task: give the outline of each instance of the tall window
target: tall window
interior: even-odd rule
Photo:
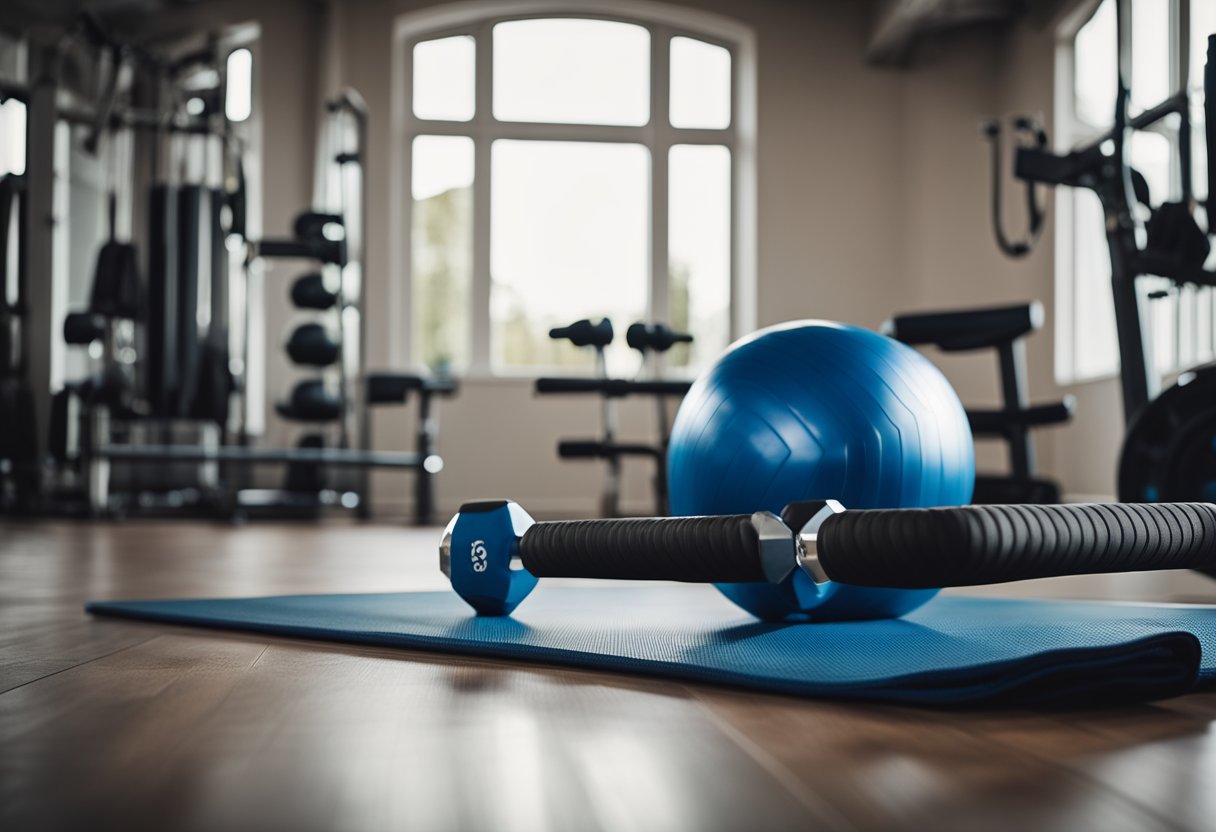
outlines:
[[[610,372],[632,374],[639,365],[622,338],[625,326],[636,320],[660,320],[695,334],[695,344],[672,350],[667,366],[692,372],[719,352],[732,337],[732,302],[742,290],[737,249],[742,231],[736,184],[747,158],[740,114],[739,43],[729,38],[639,18],[514,15],[473,19],[468,24],[407,31],[401,39],[402,166],[405,182],[398,254],[408,276],[410,317],[409,358],[416,363],[474,373],[525,374],[560,368],[579,373],[592,368],[587,352],[548,338],[548,329],[582,318],[610,317],[620,333],[607,355]],[[487,16],[502,7],[486,3]]]
[[[1058,189],[1057,302],[1059,324],[1056,361],[1057,378],[1064,383],[1110,376],[1118,371],[1118,353],[1103,212],[1096,194],[1083,189]],[[1211,0],[1131,0],[1129,26],[1131,116],[1161,102],[1180,87],[1184,74],[1188,76],[1191,98],[1193,177],[1196,195],[1203,198],[1206,188],[1202,82],[1208,34],[1216,33],[1216,3]],[[1112,128],[1117,80],[1116,0],[1101,0],[1082,9],[1090,13],[1064,30],[1057,62],[1058,86],[1056,121],[1058,138],[1065,147],[1094,141]],[[1139,280],[1145,322],[1156,370],[1163,375],[1212,358],[1216,331],[1216,293],[1209,289],[1177,288],[1167,280],[1147,278]],[[1173,117],[1132,135],[1127,150],[1129,163],[1146,178],[1154,206],[1180,197],[1179,121]]]

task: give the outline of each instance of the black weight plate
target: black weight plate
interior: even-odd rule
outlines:
[[[1216,365],[1207,365],[1183,374],[1178,384],[1166,390],[1138,415],[1130,427],[1122,449],[1118,478],[1119,499],[1124,502],[1216,501]]]

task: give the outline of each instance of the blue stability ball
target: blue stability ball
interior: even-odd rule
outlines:
[[[837,498],[847,509],[961,505],[970,501],[974,482],[974,452],[969,424],[957,395],[939,370],[912,348],[868,330],[829,321],[797,321],[764,329],[732,345],[695,383],[681,405],[674,423],[669,450],[670,505],[676,515],[731,514],[768,510],[778,514],[787,503],[799,500]],[[792,621],[879,618],[900,616],[928,601],[938,590],[895,590],[856,587],[829,582],[818,586],[798,569],[782,584],[721,584],[717,587],[738,605],[762,619]]]

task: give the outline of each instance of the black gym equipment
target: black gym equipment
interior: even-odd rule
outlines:
[[[1034,142],[1015,149],[1014,175],[1032,189],[1036,184],[1091,189],[1102,203],[1111,262],[1111,278],[1120,360],[1120,380],[1127,431],[1118,466],[1118,495],[1121,501],[1206,500],[1216,497],[1216,365],[1210,364],[1181,373],[1174,386],[1160,395],[1143,324],[1140,280],[1149,276],[1165,277],[1176,286],[1216,287],[1216,272],[1203,267],[1210,250],[1209,236],[1216,230],[1216,85],[1216,34],[1209,35],[1204,82],[1208,166],[1207,229],[1203,231],[1193,213],[1191,106],[1185,65],[1175,95],[1133,117],[1128,114],[1130,95],[1126,40],[1130,18],[1129,0],[1116,1],[1118,72],[1113,128],[1095,141],[1069,153],[1055,154]],[[1127,162],[1127,141],[1132,132],[1145,130],[1168,120],[1175,120],[1179,153],[1180,199],[1154,206],[1141,240],[1137,211],[1143,205],[1151,205],[1147,183]]]
[[[442,471],[443,463],[437,452],[439,423],[434,410],[435,397],[452,398],[459,392],[459,383],[449,376],[424,376],[409,374],[379,372],[368,374],[365,380],[367,406],[406,405],[411,395],[418,399],[415,438],[415,456],[423,462],[415,467],[414,520],[419,526],[435,522],[435,475]]]
[[[931,345],[945,352],[959,352],[993,348],[997,352],[1003,405],[997,409],[967,409],[967,416],[975,438],[997,438],[1007,442],[1009,454],[1009,474],[977,474],[972,502],[982,504],[1023,503],[1056,503],[1060,501],[1060,489],[1056,482],[1036,476],[1034,448],[1030,433],[1033,428],[1064,424],[1071,419],[1076,402],[1070,395],[1060,401],[1033,405],[1029,403],[1026,378],[1024,337],[1042,328],[1044,317],[1042,304],[1034,302],[1001,307],[897,315],[883,325],[883,333],[912,346]]]
[[[634,322],[627,330],[628,345],[641,353],[644,367],[649,369],[651,378],[639,380],[607,378],[604,350],[613,340],[612,323],[606,318],[596,323],[585,319],[550,331],[550,338],[568,340],[576,346],[595,349],[598,378],[543,377],[536,381],[536,394],[599,394],[602,404],[602,432],[600,438],[560,440],[556,449],[560,459],[595,459],[605,461],[608,471],[604,492],[601,497],[601,513],[608,517],[620,516],[620,477],[622,460],[627,457],[642,457],[653,460],[655,471],[652,482],[656,515],[668,514],[666,456],[670,426],[667,408],[667,398],[681,398],[688,392],[692,382],[663,380],[660,359],[675,344],[692,342],[691,334],[675,331],[661,323]],[[615,401],[630,396],[649,396],[655,398],[658,421],[659,439],[654,443],[630,443],[618,441]]]
[[[0,175],[0,510],[26,511],[36,498],[40,483],[37,436],[39,432],[32,390],[28,376],[29,340],[27,309],[25,230],[28,222],[27,200],[24,176]]]
[[[629,347],[640,352],[645,360],[648,355],[665,353],[678,343],[691,343],[694,339],[690,333],[678,332],[661,323],[635,322],[628,327],[626,334],[626,340]]]
[[[260,240],[244,171],[256,153],[256,118],[242,124],[227,120],[227,56],[257,38],[249,26],[161,38],[152,46],[123,43],[88,21],[30,48],[30,76],[40,80],[28,89],[5,84],[4,95],[19,94],[28,107],[29,195],[21,193],[20,223],[2,222],[6,288],[10,261],[20,263],[20,285],[35,287],[31,303],[22,292],[4,292],[21,302],[0,307],[0,510],[16,504],[15,469],[34,472],[31,500],[21,500],[20,510],[112,515],[161,508],[235,516],[244,514],[243,498],[260,511],[272,506],[280,489],[252,489],[255,465],[293,466],[287,477],[294,509],[332,505],[369,511],[365,471],[371,467],[416,471],[420,479],[417,518],[425,521],[433,511],[432,478],[443,466],[434,449],[437,430],[433,397],[455,394],[456,382],[412,376],[389,395],[366,373],[362,324],[365,204],[348,205],[344,199],[298,215],[288,238]],[[262,260],[269,257],[312,259],[323,275],[296,282],[292,299],[323,318],[306,324],[287,339],[289,354],[318,373],[298,384],[278,410],[309,427],[295,448],[262,448],[255,443],[263,431]],[[55,320],[64,292],[52,278],[62,266],[54,235],[72,235],[73,244],[91,232],[91,208],[82,207],[82,230],[70,226],[54,191],[60,164],[47,153],[64,124],[71,128],[72,152],[105,157],[84,170],[104,169],[111,230],[99,253],[87,305]],[[371,452],[369,404],[399,405],[415,394],[420,401],[419,452]],[[362,177],[366,143],[367,107],[349,90],[328,104],[331,126],[340,119],[345,143],[328,160]],[[15,216],[17,179],[0,176],[0,220]],[[32,373],[20,341],[37,332]],[[26,251],[34,252],[32,281],[24,278]],[[26,223],[32,213],[56,217],[56,223]],[[63,356],[56,339],[82,347]],[[14,465],[16,448],[32,462]],[[20,407],[33,389],[34,409]],[[31,309],[33,324],[15,320]],[[73,74],[61,72],[69,56]]]
[[[292,362],[318,370],[320,377],[298,381],[287,399],[274,407],[279,417],[311,426],[295,449],[282,453],[289,465],[282,489],[241,489],[236,500],[245,510],[269,511],[279,507],[290,513],[314,514],[322,507],[335,504],[357,509],[364,518],[370,514],[369,467],[415,470],[414,518],[420,525],[434,520],[434,478],[444,466],[436,451],[438,428],[433,399],[454,396],[459,388],[455,379],[392,372],[370,373],[365,369],[364,284],[362,272],[367,256],[360,218],[366,216],[363,165],[366,153],[367,109],[360,95],[348,89],[326,106],[331,119],[326,139],[342,146],[327,147],[328,159],[341,170],[355,170],[359,187],[358,205],[348,204],[345,191],[339,197],[340,211],[308,210],[294,218],[291,239],[267,240],[248,244],[246,267],[264,258],[306,258],[315,260],[320,270],[297,277],[288,291],[295,307],[315,313],[314,319],[297,325],[284,345]],[[412,395],[418,399],[416,449],[413,453],[371,451],[370,407],[408,404]],[[347,468],[354,475],[336,483],[327,468]],[[353,123],[354,149],[345,146],[345,119]],[[253,452],[250,459],[267,462],[266,452]]]
[[[27,104],[28,176],[0,178],[0,225],[4,290],[0,311],[0,509],[120,515],[149,508],[240,516],[245,497],[260,510],[273,506],[277,489],[252,489],[255,465],[297,466],[288,477],[296,507],[309,502],[370,510],[366,471],[370,466],[417,472],[416,516],[422,523],[433,515],[433,478],[443,466],[436,452],[436,397],[456,394],[455,380],[405,374],[367,374],[363,327],[366,199],[363,185],[368,111],[358,94],[348,90],[327,104],[331,132],[347,145],[326,151],[328,163],[359,175],[358,204],[341,199],[298,215],[285,239],[262,239],[245,174],[257,152],[257,118],[232,123],[225,112],[227,56],[257,39],[252,26],[163,36],[151,44],[122,43],[90,19],[28,45],[30,86],[5,83],[2,92]],[[325,316],[287,338],[290,355],[317,369],[319,378],[303,379],[277,410],[300,420],[307,432],[296,448],[258,448],[263,426],[262,260],[268,257],[313,259],[322,275],[297,281],[291,292],[299,307]],[[55,184],[63,181],[56,148],[60,132],[70,132],[72,162],[82,153],[103,158],[81,161],[90,186],[93,169],[105,170],[111,231],[100,249],[86,305],[63,317],[64,294],[79,292],[74,268],[64,282],[60,237],[91,242],[93,208],[65,212]],[[413,404],[418,401],[417,452],[372,452],[369,407]],[[307,497],[300,465],[313,467],[321,493]],[[55,222],[27,223],[26,216],[55,217]],[[61,350],[64,341],[83,349]]]
[[[609,319],[603,318],[598,323],[594,323],[588,319],[579,320],[567,326],[552,328],[549,333],[549,338],[557,340],[568,340],[576,347],[592,346],[597,352],[597,362],[602,361],[604,348],[612,342],[614,335],[613,326]]]
[[[448,525],[439,548],[440,567],[456,591],[479,615],[509,615],[542,577],[670,581],[788,586],[800,574],[822,592],[833,583],[883,590],[866,603],[822,604],[816,593],[792,593],[791,606],[803,618],[790,618],[787,609],[752,612],[772,620],[833,621],[897,617],[933,598],[933,594],[908,591],[987,584],[1055,576],[1189,568],[1216,575],[1216,506],[1208,503],[1007,505],[860,510],[849,511],[832,499],[787,504],[780,517],[768,511],[732,515],[534,522],[520,506],[505,500],[466,503]]]
[[[276,411],[283,417],[294,421],[309,422],[332,422],[340,418],[344,408],[342,398],[338,391],[327,387],[323,379],[307,379],[299,382],[293,387],[288,401],[276,403]]]
[[[336,214],[305,211],[297,216],[293,225],[295,236],[289,239],[265,239],[251,244],[251,255],[272,258],[294,258],[313,259],[324,264],[346,266],[348,259],[343,216]]]
[[[299,276],[292,284],[290,291],[290,299],[297,308],[323,311],[332,309],[337,301],[337,293],[326,287],[324,276],[320,273],[315,272]]]
[[[1046,217],[1045,212],[1039,202],[1034,182],[1025,182],[1025,195],[1027,207],[1027,230],[1025,238],[1017,241],[1011,240],[1005,231],[1003,216],[1002,176],[1001,171],[1003,157],[1000,120],[989,119],[980,128],[991,147],[991,212],[994,235],[1002,252],[1013,258],[1024,257],[1032,251],[1041,236]],[[1016,116],[1011,119],[1011,127],[1018,147],[1028,147],[1044,152],[1048,146],[1048,138],[1045,130],[1031,118],[1024,116]]]
[[[286,352],[294,363],[314,367],[327,367],[337,361],[341,353],[341,345],[323,324],[311,322],[300,325],[294,330],[285,345]]]

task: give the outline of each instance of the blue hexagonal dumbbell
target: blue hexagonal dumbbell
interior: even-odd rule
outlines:
[[[508,615],[526,597],[537,583],[537,578],[524,568],[520,559],[519,540],[535,521],[516,503],[507,499],[465,503],[446,528],[440,550],[440,568],[449,578],[455,591],[481,615]]]

